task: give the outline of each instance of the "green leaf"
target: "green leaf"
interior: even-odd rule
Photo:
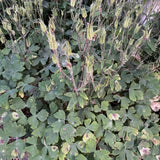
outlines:
[[[76,135],[77,136],[81,136],[86,132],[86,128],[82,126],[79,126],[76,130],[75,136]]]
[[[8,80],[12,79],[14,81],[20,80],[22,78],[22,74],[20,72],[24,70],[26,68],[22,67],[24,66],[24,62],[21,62],[20,60],[20,56],[16,54],[13,54],[11,57],[6,60],[4,67],[5,69],[3,73],[2,72],[3,77],[7,79]]]
[[[96,131],[98,129],[99,125],[96,121],[94,121],[89,125],[88,129],[92,131]]]
[[[19,110],[25,108],[25,106],[26,106],[24,102],[20,97],[17,97],[13,99],[10,101],[11,106],[9,107],[14,110]]]
[[[57,121],[52,124],[53,130],[55,133],[61,132],[60,131],[62,127],[65,123],[65,121],[63,120],[59,120]]]
[[[87,159],[84,155],[80,154],[78,154],[75,159],[76,160],[87,160]]]
[[[76,156],[78,155],[77,144],[76,143],[72,143],[70,149],[71,147],[70,151],[70,155],[75,157]]]
[[[31,144],[35,145],[33,144],[37,144],[37,137],[31,136],[33,137],[28,137],[26,140],[27,143]]]
[[[69,143],[74,141],[74,138],[76,130],[69,124],[64,125],[61,129],[60,132],[61,139],[67,141],[65,142],[69,142]]]
[[[65,120],[65,112],[62,110],[60,110],[54,114],[54,116],[55,118]]]
[[[153,135],[152,131],[148,128],[146,128],[141,131],[142,135],[141,138],[144,139],[148,140],[148,141],[153,139]]]
[[[83,92],[79,92],[80,96],[86,100],[88,100],[88,99],[87,95]]]
[[[42,109],[37,115],[37,118],[42,122],[43,122],[47,119],[49,114],[46,110]]]
[[[141,116],[142,116],[142,114],[145,119],[149,118],[149,117],[151,114],[151,108],[149,106],[143,105],[136,105],[136,109],[138,114]]]
[[[57,159],[59,154],[59,151],[57,146],[49,146],[48,150],[49,152],[50,158],[52,158]]]
[[[36,137],[40,137],[41,138],[45,130],[45,124],[43,123],[39,125],[38,128],[37,127],[34,131],[33,129],[32,135],[34,135]]]
[[[9,93],[7,92],[1,95],[0,96],[0,106],[3,105],[5,105],[8,101]]]
[[[78,117],[77,113],[72,112],[71,111],[67,117],[67,119],[69,122],[71,124],[75,127],[80,126],[78,125],[82,124],[79,117]]]
[[[33,157],[39,154],[39,150],[38,150],[36,145],[35,144],[27,147],[25,147],[25,151],[29,152],[31,155]]]
[[[95,140],[91,139],[89,139],[86,143],[85,149],[87,153],[90,153],[95,151],[96,149],[96,144]]]
[[[126,108],[124,109],[128,109],[128,108],[130,101],[129,99],[125,97],[121,97],[121,107]]]
[[[110,152],[104,149],[96,151],[94,153],[94,160],[111,160],[111,157],[110,159],[109,154]]]
[[[35,81],[35,78],[34,77],[30,77],[30,75],[27,75],[24,79],[24,83],[29,84]]]
[[[66,153],[67,155],[70,150],[70,144],[66,142],[62,144],[62,149],[61,147],[62,153],[64,153],[66,156]]]
[[[9,90],[11,89],[7,86],[5,85],[1,86],[0,87],[0,94],[2,94],[8,91]]]
[[[94,112],[97,112],[95,113],[101,112],[101,108],[97,105],[94,105]]]
[[[75,96],[71,98],[67,107],[67,110],[74,110],[76,103],[77,105],[77,100],[76,96]]]
[[[115,84],[115,91],[117,91],[117,92],[121,90],[122,88],[122,87],[118,81],[116,79]]]
[[[88,128],[91,122],[91,119],[86,119],[84,122],[84,124],[86,127],[87,128]]]
[[[119,156],[116,157],[116,160],[125,160],[125,152],[122,150],[119,155]]]
[[[40,47],[38,45],[34,45],[34,43],[30,48],[29,47],[30,51],[34,52],[38,51]]]
[[[31,116],[30,118],[29,116],[28,122],[31,126],[32,129],[36,129],[39,123],[36,117],[37,116]]]
[[[133,89],[129,89],[129,96],[130,100],[135,101],[136,101],[136,95],[134,94],[136,94],[134,90]]]
[[[139,157],[135,155],[132,151],[128,150],[125,151],[127,160],[139,160]]]
[[[84,108],[85,101],[84,100],[82,97],[78,97],[78,101],[81,108]]]
[[[134,82],[132,82],[130,86],[131,89],[140,89],[140,85]]]
[[[50,93],[45,94],[45,98],[44,96],[45,101],[50,101],[54,100],[56,96],[55,97],[55,92],[53,91],[48,92]]]
[[[59,134],[52,131],[54,130],[52,128],[48,128],[47,130],[46,128],[44,135],[46,142],[43,143],[45,144],[46,143],[48,145],[56,145],[54,144],[58,143],[59,138]]]
[[[9,54],[11,50],[7,48],[5,48],[2,50],[1,51],[3,55],[8,55]]]
[[[104,136],[105,140],[104,138],[105,143],[110,145],[112,148],[115,142],[116,142],[116,138],[115,134],[111,133],[113,132],[107,131],[106,131]]]
[[[88,143],[86,142],[90,139],[92,139],[94,142],[96,139],[93,133],[89,131],[87,131],[83,136],[82,140],[83,138],[83,142]]]
[[[153,52],[157,51],[156,50],[156,46],[157,48],[156,43],[156,39],[151,38],[150,40],[147,40],[147,43]]]
[[[141,90],[137,90],[139,91],[136,91],[136,99],[139,100],[143,100],[143,92]]]
[[[4,123],[4,127],[3,125],[5,133],[5,134],[11,137],[21,137],[25,135],[26,133],[26,132],[23,126],[19,125],[17,125],[15,121],[14,123],[9,122],[8,123]]]
[[[58,106],[53,102],[49,104],[49,106],[51,113],[55,113],[58,109]]]
[[[108,110],[109,102],[107,101],[102,101],[101,106],[102,110],[107,111]]]

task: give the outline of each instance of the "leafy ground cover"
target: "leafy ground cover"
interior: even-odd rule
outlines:
[[[73,0],[67,1],[59,0],[55,1],[29,0],[24,1],[20,0],[6,1],[2,0],[0,8],[1,12],[0,37],[1,43],[0,48],[0,159],[5,160],[100,160],[160,160],[160,129],[159,114],[160,106],[159,37],[158,30],[159,22],[155,19],[149,20],[149,16],[144,26],[140,21],[143,11],[143,5],[140,3],[115,0],[107,1],[98,0],[92,1]],[[156,17],[159,13],[152,12],[151,16]]]

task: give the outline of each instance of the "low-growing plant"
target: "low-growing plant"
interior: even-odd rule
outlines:
[[[127,2],[120,0],[103,1],[99,0],[82,2],[82,0],[58,1],[39,1],[35,0],[23,1],[19,0],[7,5],[2,0],[3,12],[3,17],[0,32],[2,43],[0,53],[0,158],[6,160],[16,159],[29,160],[66,160],[133,160],[137,160],[141,159],[150,160],[160,160],[160,140],[159,136],[160,128],[159,124],[160,96],[160,73],[156,70],[151,69],[152,65],[143,63],[142,46],[146,48],[146,42],[150,43],[150,36],[152,28],[144,27],[140,20],[143,9],[143,5],[133,2]],[[48,15],[48,22],[42,18]],[[46,9],[52,7],[52,11]]]

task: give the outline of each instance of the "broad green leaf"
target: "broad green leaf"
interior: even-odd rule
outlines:
[[[139,160],[138,154],[137,157],[132,151],[128,150],[125,151],[127,160]]]
[[[51,158],[57,159],[59,154],[59,151],[57,146],[49,146],[48,149],[50,157]]]
[[[13,99],[10,101],[11,106],[10,104],[10,108],[12,108],[10,109],[17,110],[25,108],[26,104],[24,102],[20,97],[17,97]]]
[[[157,48],[156,43],[156,39],[152,39],[152,38],[149,40],[147,40],[147,43],[153,52],[157,51],[156,50],[156,46]]]
[[[94,154],[94,159],[97,160],[111,160],[110,156],[109,158],[109,153],[111,153],[107,150],[103,149],[101,150],[95,151]]]
[[[60,132],[60,131],[62,127],[65,123],[65,121],[63,120],[59,120],[57,121],[52,124],[53,130],[53,132],[57,133]]]
[[[113,148],[116,149],[121,150],[124,146],[125,145],[121,142],[115,142]]]
[[[78,154],[75,159],[76,160],[87,160],[87,159],[84,155],[80,154]]]
[[[94,152],[96,149],[96,141],[92,139],[88,139],[90,140],[87,140],[85,148],[86,152],[89,153]]]
[[[47,145],[51,145],[52,144],[53,145],[57,143],[58,143],[59,137],[58,133],[53,132],[53,131],[50,127],[49,131],[48,129],[46,134],[46,131],[44,136],[46,137],[46,143]]]
[[[121,76],[122,80],[123,80],[127,83],[128,83],[132,82],[134,78],[133,77],[132,73],[129,72],[125,70],[123,70],[121,74]]]
[[[51,113],[55,113],[58,109],[58,106],[53,102],[49,104],[49,106]]]
[[[121,107],[126,108],[124,109],[128,109],[128,108],[130,101],[129,99],[125,97],[121,97]]]
[[[82,97],[78,97],[78,101],[81,108],[84,108],[85,101],[84,100]]]
[[[142,133],[141,138],[144,139],[148,140],[148,141],[153,139],[153,135],[152,131],[148,128],[144,128],[141,132]]]
[[[67,107],[67,110],[74,110],[76,103],[77,105],[77,100],[76,96],[75,96],[71,98]]]
[[[7,92],[1,95],[0,96],[0,105],[5,105],[8,101],[9,93]]]
[[[117,155],[116,160],[125,160],[125,152],[122,150],[118,156]]]
[[[55,92],[53,91],[51,91],[46,94],[45,95],[44,99],[47,101],[51,101],[55,99],[56,95],[55,97]]]
[[[37,115],[37,118],[42,122],[44,122],[47,118],[49,114],[46,110],[42,109]]]
[[[107,111],[108,110],[109,102],[107,101],[102,101],[101,106],[102,110]]]
[[[73,142],[74,140],[75,132],[77,131],[69,124],[64,125],[61,129],[60,132],[61,139],[66,141],[67,142]]]
[[[86,132],[86,128],[83,126],[79,126],[76,130],[75,136],[76,135],[77,136],[81,136]]]
[[[0,94],[2,94],[8,91],[9,90],[11,89],[7,86],[5,85],[1,86],[0,87]]]
[[[75,127],[80,126],[78,125],[82,124],[79,117],[78,117],[77,113],[72,112],[71,111],[67,117],[67,119],[69,122],[71,124]]]
[[[75,93],[71,92],[67,92],[66,94],[65,92],[65,96],[66,96],[71,98],[75,96]]]
[[[30,77],[30,75],[27,75],[24,79],[24,83],[28,84],[34,82],[35,80],[35,78],[34,77]]]
[[[45,131],[45,124],[43,123],[39,125],[38,128],[34,129],[32,133],[32,135],[34,135],[36,137],[40,137],[40,139]]]
[[[136,91],[136,99],[139,100],[143,100],[143,92],[141,90],[137,90],[139,91]]]
[[[29,97],[29,99],[27,101],[27,107],[30,108],[30,111],[32,115],[35,115],[36,113],[37,108],[36,110],[36,105],[35,98],[33,97]]]
[[[54,114],[54,117],[58,119],[65,120],[65,112],[62,110],[60,110]]]
[[[70,152],[70,144],[66,142],[62,144],[62,148],[61,149],[62,153],[66,154],[64,155],[68,154],[69,150]]]
[[[136,109],[138,114],[141,116],[143,115],[143,116],[146,120],[151,114],[151,108],[149,106],[143,105],[136,105]]]
[[[88,129],[92,131],[96,131],[98,129],[99,125],[96,121],[94,121],[89,125]]]
[[[83,136],[82,140],[83,138],[83,142],[88,143],[86,142],[90,139],[92,139],[94,142],[96,138],[95,137],[93,133],[89,131],[87,131]]]
[[[80,96],[86,100],[88,100],[88,99],[87,95],[83,92],[79,92]]]
[[[91,122],[91,119],[87,119],[84,121],[84,125],[88,128]]]
[[[78,155],[77,144],[75,143],[73,143],[69,146],[71,146],[70,149],[70,155],[75,157],[76,156]]]
[[[5,49],[1,50],[2,54],[7,55],[9,54],[11,50],[7,48],[3,48]]]
[[[33,137],[28,137],[26,140],[27,143],[31,144],[35,145],[33,144],[37,144],[37,137],[31,136]]]
[[[18,153],[22,153],[23,152],[25,147],[25,143],[24,140],[20,139],[17,139],[17,140],[11,143],[7,144],[6,149],[5,147],[6,151],[6,155],[7,154],[11,152],[11,154],[13,157],[11,158],[15,158],[17,154]]]
[[[39,154],[39,150],[38,150],[36,145],[35,144],[30,146],[29,146],[25,148],[25,151],[29,152],[31,155],[33,157]]]
[[[135,101],[136,101],[136,95],[134,94],[136,94],[134,90],[133,89],[129,89],[129,96],[130,100]]]
[[[28,121],[31,126],[32,129],[36,129],[39,123],[36,117],[37,116],[32,116],[30,117],[29,117]]]
[[[29,47],[30,51],[34,52],[38,51],[40,47],[38,45],[34,45],[34,43],[30,48]]]
[[[109,131],[106,131],[104,136],[105,140],[104,138],[105,143],[110,145],[111,147],[115,145],[114,144],[116,141],[116,135]]]
[[[84,113],[87,118],[88,119],[95,120],[96,117],[95,114],[90,111],[86,110],[88,109],[86,107],[85,113]]]
[[[19,72],[21,72],[26,68],[22,67],[24,66],[24,62],[20,61],[20,56],[16,54],[12,54],[12,56],[6,60],[4,67],[5,69],[3,73],[2,72],[3,77],[7,79],[8,80],[12,79],[15,83],[16,81],[21,79],[22,78],[22,74]]]
[[[118,81],[116,79],[115,84],[115,91],[117,91],[117,92],[121,90],[122,88],[122,87]]]
[[[101,112],[101,108],[97,105],[94,105],[94,112],[97,112],[95,113]]]
[[[131,89],[140,89],[140,85],[134,82],[132,82],[130,86]]]
[[[21,137],[25,135],[26,133],[26,132],[23,126],[19,125],[17,125],[15,121],[14,123],[9,122],[8,123],[4,123],[4,127],[3,125],[5,133],[5,134],[11,137]]]

